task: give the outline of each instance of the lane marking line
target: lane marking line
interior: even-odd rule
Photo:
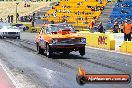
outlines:
[[[18,80],[16,78],[9,70],[6,66],[2,64],[1,59],[0,61],[0,65],[7,75],[12,82],[15,87],[18,88],[25,88],[23,87],[22,86]]]

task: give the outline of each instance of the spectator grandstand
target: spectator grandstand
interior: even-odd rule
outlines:
[[[50,22],[53,21],[56,23],[65,22],[72,23],[73,25],[74,26],[87,27],[89,22],[90,22],[92,18],[96,16],[97,20],[99,18],[102,12],[103,9],[104,11],[104,8],[107,4],[108,1],[106,0],[60,0],[60,2],[59,2],[49,10],[45,15],[44,13],[44,17],[41,19],[46,20]]]
[[[109,28],[113,26],[115,22],[119,22],[117,23],[120,24],[125,21],[125,20],[129,18],[129,20],[130,18],[132,23],[132,0],[118,0],[118,2],[116,3],[114,8],[109,18],[109,20],[107,26]]]
[[[31,15],[34,11],[38,11],[38,10],[47,6],[50,6],[48,5],[52,2],[25,2],[27,3],[26,5],[24,1],[19,1],[21,0],[17,1],[8,1],[8,4],[7,1],[0,1],[0,19],[4,20],[3,21],[7,20],[7,16],[10,15],[16,16],[16,3],[18,2],[19,3],[17,7],[18,7],[18,12],[20,16],[18,17],[25,16],[26,16],[30,14]]]

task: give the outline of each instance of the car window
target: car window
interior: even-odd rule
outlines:
[[[48,34],[53,32],[57,32],[61,29],[70,29],[72,31],[70,32],[75,32],[74,27],[70,25],[49,25],[46,29],[46,33],[48,33]]]
[[[46,29],[46,33],[58,32],[59,31],[58,27],[49,27]]]
[[[9,29],[11,27],[9,26],[3,26],[4,29]]]
[[[7,26],[3,26],[2,28],[7,29],[8,27]]]
[[[19,29],[15,26],[8,26],[8,29]]]
[[[10,24],[8,23],[0,22],[0,26],[10,26]]]
[[[18,29],[18,27],[14,26],[11,27],[14,29]]]

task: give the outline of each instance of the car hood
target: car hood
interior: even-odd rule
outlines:
[[[0,29],[0,32],[20,32],[20,30],[18,29]]]
[[[53,38],[82,38],[84,37],[79,34],[75,33],[71,33],[69,34],[64,34],[66,35],[58,34],[51,34],[50,37]]]

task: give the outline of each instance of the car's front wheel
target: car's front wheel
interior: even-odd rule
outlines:
[[[81,56],[85,55],[85,47],[81,47],[80,49],[79,47],[79,52]]]
[[[50,47],[48,43],[46,45],[46,56],[50,58],[51,57],[53,52],[52,53],[52,48]]]

